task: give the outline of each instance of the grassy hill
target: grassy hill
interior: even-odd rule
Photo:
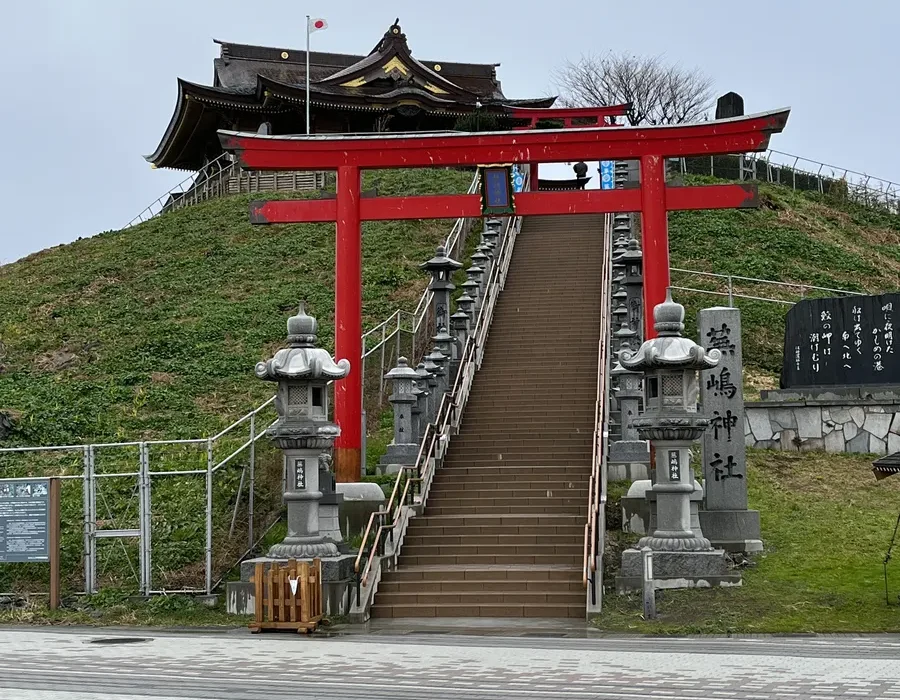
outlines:
[[[760,184],[761,207],[756,210],[732,210],[680,212],[670,215],[671,266],[679,268],[854,291],[873,293],[900,290],[900,217],[836,198],[809,192],[796,192],[783,186]],[[790,306],[737,298],[744,325],[744,357],[750,385],[771,386],[781,367],[785,313]],[[735,289],[749,296],[800,300],[799,290],[748,283],[735,284]],[[689,332],[694,333],[695,312],[701,307],[727,303],[725,297],[677,292],[677,298],[688,307]],[[675,273],[673,284],[725,292],[725,282]],[[806,292],[806,296],[822,296],[828,293]],[[690,178],[702,182],[710,178]]]
[[[320,344],[333,348],[334,224],[267,227],[248,224],[248,196],[235,196],[164,215],[129,230],[108,232],[36,254],[0,269],[0,410],[10,410],[17,424],[6,444],[67,444],[93,441],[199,437],[217,430],[270,396],[273,386],[254,377],[251,369],[285,341],[285,321],[303,298],[320,323]],[[451,226],[447,221],[368,222],[363,229],[364,326],[375,325],[399,307],[413,309],[427,279],[417,265],[430,257]],[[380,194],[465,192],[472,174],[439,169],[435,171],[381,171],[376,178]]]

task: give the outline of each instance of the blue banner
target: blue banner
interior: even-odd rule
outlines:
[[[614,180],[614,169],[615,161],[600,161],[601,189],[605,190],[609,189],[613,189],[615,185]]]

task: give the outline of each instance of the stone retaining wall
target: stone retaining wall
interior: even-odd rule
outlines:
[[[840,389],[796,391],[786,390],[762,392],[764,401],[746,403],[745,426],[745,444],[750,447],[791,451],[807,451],[822,450],[832,453],[871,453],[882,455],[900,452],[900,392],[884,387],[849,387]]]

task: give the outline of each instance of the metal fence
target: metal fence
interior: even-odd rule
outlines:
[[[812,191],[845,199],[860,204],[894,213],[900,213],[900,185],[891,181],[848,169],[771,149],[761,153],[754,153],[677,159],[677,166],[683,174],[705,175],[732,180],[755,180],[788,186],[795,190]]]
[[[276,504],[281,485],[280,468],[273,478],[271,467],[260,480],[258,466],[274,467],[280,460],[278,451],[266,441],[257,444],[275,418],[274,397],[210,438],[143,441],[0,449],[2,476],[56,476],[63,482],[63,542],[64,572],[78,569],[73,555],[79,538],[83,544],[83,593],[96,593],[103,584],[134,585],[141,593],[174,592],[210,593],[230,568],[258,543],[276,519],[271,506],[258,512],[255,502],[259,497]],[[75,503],[80,499],[83,511],[76,518]],[[80,581],[68,581],[77,588]]]
[[[866,294],[862,292],[823,287],[802,283],[785,282],[733,275],[725,275],[670,267],[672,289],[727,298],[729,306],[734,306],[735,299],[744,299],[782,304],[791,306],[804,298],[828,296],[849,296]],[[768,293],[776,296],[763,296]]]

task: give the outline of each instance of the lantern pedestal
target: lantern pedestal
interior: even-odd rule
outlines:
[[[703,588],[718,586],[741,586],[741,576],[729,570],[722,550],[682,552],[653,551],[653,569],[654,589]],[[623,593],[642,590],[642,552],[636,548],[623,551],[620,572],[616,579],[617,592]]]

